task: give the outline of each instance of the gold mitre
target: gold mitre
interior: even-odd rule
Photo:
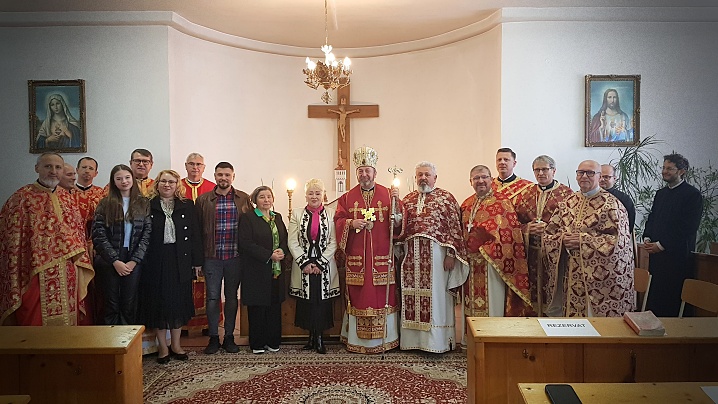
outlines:
[[[368,146],[363,146],[357,149],[356,149],[353,156],[356,167],[368,166],[372,167],[376,169],[378,159],[378,155],[376,151]]]

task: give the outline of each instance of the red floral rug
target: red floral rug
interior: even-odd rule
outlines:
[[[222,351],[214,355],[204,355],[199,348],[187,349],[191,359],[185,362],[172,360],[168,365],[157,365],[155,355],[145,357],[143,365],[144,375],[144,398],[146,403],[285,403],[289,404],[390,403],[466,403],[466,353],[431,354],[415,351],[405,352],[397,350],[387,353],[382,360],[381,355],[361,355],[346,352],[342,345],[330,345],[326,355],[303,351],[296,345],[283,345],[279,353],[251,354],[245,347],[237,354],[228,354]]]

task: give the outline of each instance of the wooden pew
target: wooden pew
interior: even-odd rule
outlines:
[[[33,327],[6,326],[0,328],[0,395],[30,395],[33,403],[142,403],[143,397],[142,347],[140,343],[144,326],[77,326]]]
[[[620,318],[588,318],[601,337],[547,337],[536,318],[490,318],[468,317],[468,342],[468,403],[518,403],[521,395],[516,387],[517,383],[581,383],[718,381],[718,322],[718,318],[661,318],[668,335],[660,337],[640,337]]]
[[[718,382],[680,382],[672,383],[570,383],[579,398],[585,404],[593,403],[630,404],[636,403],[669,404],[690,402],[692,404],[713,404],[712,400],[702,391],[701,386],[718,386]],[[546,385],[542,383],[521,383],[518,385],[524,404],[547,404],[551,403],[544,390]]]

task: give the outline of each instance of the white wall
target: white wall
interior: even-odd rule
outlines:
[[[584,148],[584,75],[589,74],[641,74],[641,140],[651,134],[667,142],[659,147],[661,152],[668,153],[674,150],[683,154],[693,165],[700,166],[718,160],[718,112],[718,81],[713,78],[718,59],[718,23],[590,23],[559,22],[503,23],[502,100],[502,144],[514,148],[518,155],[518,175],[533,179],[530,163],[538,154],[548,154],[556,159],[558,166],[557,179],[565,183],[568,176],[577,190],[574,172],[579,162],[585,159],[594,159],[604,163],[619,157],[616,148]]]
[[[311,177],[321,178],[326,184],[330,199],[334,196],[333,171],[336,161],[336,120],[307,118],[307,105],[320,103],[321,92],[309,89],[303,82],[304,59],[253,52],[202,41],[171,29],[169,37],[172,167],[184,173],[183,163],[187,154],[196,151],[204,155],[207,166],[204,177],[212,178],[213,167],[218,161],[227,160],[236,167],[235,187],[250,193],[263,180],[266,185],[274,181],[277,210],[286,212],[285,181],[291,177],[298,181],[298,189]],[[500,30],[496,29],[485,35],[454,45],[427,51],[384,57],[353,60],[351,102],[380,104],[380,118],[351,119],[352,149],[365,144],[375,148],[380,155],[378,181],[388,186],[391,177],[386,168],[395,165],[403,168],[402,195],[407,192],[406,182],[413,174],[413,167],[419,160],[430,160],[439,166],[439,185],[452,191],[460,199],[472,192],[467,183],[468,171],[480,158],[485,146],[494,151],[499,142],[500,82],[496,79],[500,69]],[[294,205],[304,204],[301,189],[295,196]]]
[[[7,169],[0,190],[0,200],[5,201],[12,192],[37,178],[34,167],[37,156],[29,154],[28,96],[27,80],[84,79],[86,88],[86,106],[88,149],[87,154],[64,154],[66,161],[74,165],[81,156],[88,155],[95,157],[100,163],[97,183],[106,185],[112,165],[121,163],[128,164],[130,153],[134,148],[143,147],[152,151],[155,156],[155,166],[169,165],[169,107],[167,45],[167,27],[49,27],[45,28],[0,28],[0,78],[3,90],[0,105],[0,115],[6,118],[0,132],[4,146],[0,150],[0,159]]]
[[[351,119],[352,148],[366,144],[379,150],[379,182],[389,184],[388,166],[402,166],[402,195],[418,160],[430,160],[439,166],[439,186],[453,192],[460,201],[472,191],[466,181],[468,169],[479,162],[493,167],[495,149],[507,145],[518,151],[518,174],[531,179],[530,162],[537,154],[548,153],[559,161],[558,179],[565,182],[581,159],[592,158],[604,161],[618,156],[614,148],[583,148],[584,74],[642,74],[641,137],[653,134],[670,141],[662,151],[680,150],[696,165],[718,157],[716,142],[718,83],[711,74],[718,63],[716,23],[644,23],[506,22],[476,37],[434,49],[410,53],[353,60],[352,101],[380,104],[380,118]],[[307,105],[320,103],[320,93],[303,85],[303,59],[244,50],[198,39],[166,27],[105,27],[0,28],[0,54],[0,78],[4,87],[0,111],[7,122],[0,130],[5,146],[0,155],[11,171],[0,188],[0,200],[4,200],[16,189],[34,179],[34,155],[28,154],[27,80],[83,78],[87,81],[88,154],[100,159],[101,183],[105,183],[111,166],[128,160],[131,149],[144,146],[155,153],[154,173],[169,166],[183,173],[184,157],[195,150],[205,155],[210,179],[215,162],[227,159],[237,167],[236,187],[249,192],[262,181],[275,184],[278,210],[286,211],[285,179],[293,176],[300,185],[312,176],[325,180],[332,197],[336,120],[307,118]],[[605,47],[605,33],[620,39],[620,47]],[[81,155],[69,155],[68,160],[76,161]],[[302,203],[301,191],[294,201]]]

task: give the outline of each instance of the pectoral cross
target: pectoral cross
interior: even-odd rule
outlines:
[[[350,99],[350,84],[337,89],[337,105],[308,105],[308,118],[328,118],[337,119],[337,147],[338,153],[335,154],[338,160],[336,170],[345,170],[344,164],[346,161],[348,167],[350,161],[349,154],[351,150],[350,131],[350,120],[356,118],[364,118],[379,117],[379,105],[375,104],[362,104],[352,105]],[[347,176],[345,189],[350,190],[350,176]]]
[[[469,232],[469,234],[471,230],[474,226],[473,222],[471,222],[467,224],[467,232]]]
[[[364,217],[363,216],[363,220],[370,222],[372,222],[376,221],[375,210],[375,208],[371,207],[372,208],[365,209],[361,209],[361,213]],[[367,226],[367,229],[371,230],[372,226],[373,227],[373,223],[371,226]],[[360,229],[356,229],[356,233],[360,233]]]

